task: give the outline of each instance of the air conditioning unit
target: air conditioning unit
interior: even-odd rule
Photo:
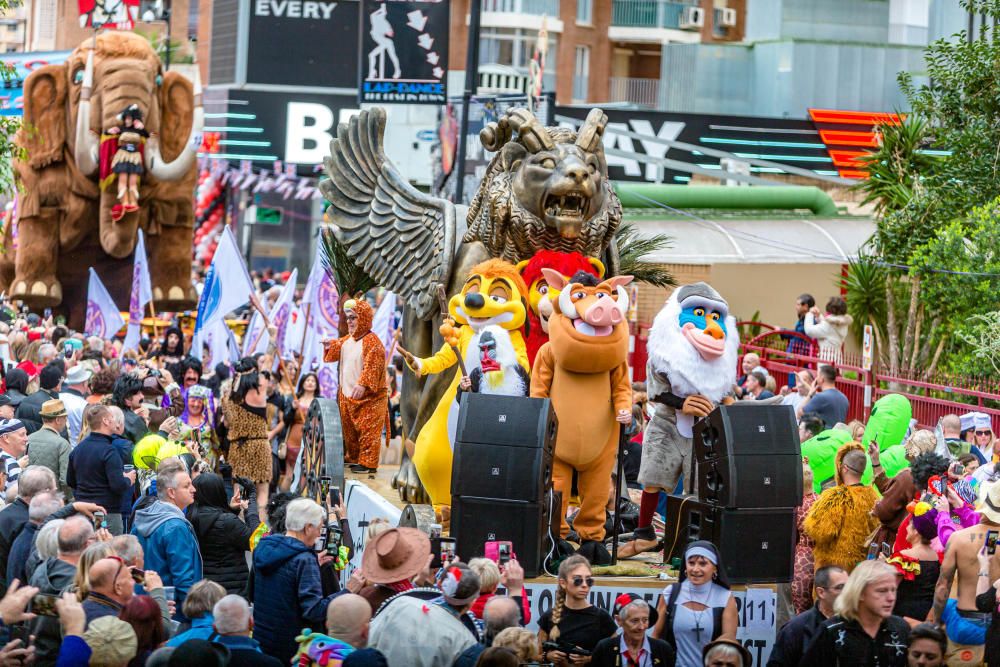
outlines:
[[[701,29],[704,25],[704,11],[701,7],[693,6],[688,6],[684,8],[679,21],[679,27],[682,29]]]
[[[721,11],[720,24],[724,27],[735,27],[737,23],[737,14],[736,9],[730,8],[723,8]]]

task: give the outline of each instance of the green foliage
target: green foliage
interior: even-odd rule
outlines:
[[[0,116],[0,196],[7,196],[12,195],[15,189],[13,162],[24,157],[24,151],[14,144],[14,136],[21,125],[19,117]],[[0,82],[5,84],[15,78],[15,72],[13,67],[4,63],[0,63]],[[21,0],[0,0],[0,14],[21,5]]]
[[[643,282],[658,287],[670,287],[676,285],[676,281],[664,263],[645,261],[645,257],[653,253],[672,247],[672,240],[666,234],[657,234],[649,236],[640,236],[635,226],[629,223],[624,223],[618,229],[615,236],[615,241],[619,256],[620,270],[621,275],[632,275],[636,282]]]
[[[321,233],[322,253],[322,259],[325,269],[332,277],[343,299],[351,298],[365,293],[376,286],[376,282],[361,269],[351,258],[345,246],[338,241],[331,228],[324,228]]]
[[[865,194],[861,205],[874,204],[877,214],[882,215],[905,208],[914,197],[923,178],[934,171],[940,157],[923,152],[928,147],[930,131],[928,122],[916,114],[908,114],[900,124],[885,124],[878,127],[879,148],[862,160],[869,173],[869,178],[854,186]]]
[[[854,334],[859,337],[864,324],[874,324],[880,356],[887,360],[891,371],[930,375],[939,367],[963,373],[990,367],[982,356],[974,356],[982,341],[970,325],[986,326],[979,318],[997,310],[1000,264],[995,248],[1000,247],[1000,123],[1000,40],[992,40],[993,30],[969,42],[964,32],[934,42],[925,49],[928,83],[917,85],[908,73],[900,74],[899,82],[912,110],[901,125],[880,127],[880,146],[866,161],[873,177],[859,186],[877,213],[877,231],[869,241],[867,254],[851,265],[847,284],[849,310],[855,320]],[[987,24],[1000,19],[1000,0],[960,0],[965,9],[986,17]],[[937,157],[924,152],[928,146],[945,153]]]
[[[956,332],[956,336],[970,348],[968,354],[963,356],[963,372],[979,375],[984,375],[1000,373],[1000,311],[993,311],[988,313],[974,315],[969,323],[959,328]]]
[[[760,315],[760,311],[758,308],[748,321],[743,321],[739,318],[736,319],[739,321],[738,329],[740,342],[746,342],[760,335],[763,327],[759,324],[749,324],[749,322],[759,322]]]
[[[167,41],[165,33],[155,30],[145,30],[136,26],[134,32],[143,37],[152,44],[158,56],[162,62],[166,62],[166,58],[169,51],[171,64],[191,64],[195,62],[193,52],[185,48],[185,44],[181,40],[173,39]]]

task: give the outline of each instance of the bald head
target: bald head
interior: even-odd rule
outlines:
[[[94,528],[90,521],[79,515],[68,517],[59,529],[57,536],[59,559],[75,564],[94,536]]]
[[[488,637],[494,637],[506,628],[519,627],[521,617],[519,605],[512,598],[494,596],[484,605],[483,617],[486,627],[486,633]]]
[[[124,605],[134,594],[131,575],[128,569],[119,558],[102,558],[94,563],[89,570],[88,577],[91,591],[104,595]]]
[[[333,599],[328,606],[327,610],[326,623],[327,635],[345,642],[359,649],[367,646],[369,626],[372,614],[371,607],[367,601],[359,595],[351,594],[345,594]]]
[[[954,414],[948,414],[941,418],[940,424],[943,436],[947,438],[961,438],[961,420],[959,416]]]

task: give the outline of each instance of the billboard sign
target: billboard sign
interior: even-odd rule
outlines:
[[[336,2],[304,0],[251,0],[246,70],[246,82],[252,84],[341,88],[354,89],[357,85],[357,73],[354,64],[358,49],[359,4],[358,0],[343,0]]]
[[[448,0],[410,0],[387,2],[380,0],[363,0],[358,79],[359,101],[365,103],[446,104],[447,100],[447,71],[450,21]]]
[[[2,62],[14,69],[10,78],[0,82],[0,116],[23,116],[24,79],[34,70],[49,64],[58,65],[64,63],[69,57],[72,52],[67,50],[63,51],[16,53],[3,54]]]

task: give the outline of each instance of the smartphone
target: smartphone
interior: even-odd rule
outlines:
[[[320,492],[321,498],[326,499],[329,497],[330,488],[332,484],[332,478],[328,476],[321,476],[320,479]]]
[[[100,511],[94,511],[94,523],[95,527],[99,529],[107,527],[106,516],[104,512]]]
[[[987,554],[992,555],[996,553],[997,546],[998,536],[1000,536],[1000,531],[988,531],[987,533],[986,540]]]
[[[328,526],[325,550],[328,555],[336,557],[339,555],[339,549],[342,543],[343,538],[341,529],[337,526],[333,524]]]
[[[51,317],[52,313],[52,312],[51,308],[45,308],[44,311],[44,319],[47,319]]]
[[[317,539],[313,546],[313,552],[318,554],[324,552],[326,548],[326,537],[322,535],[317,538]]]
[[[442,525],[435,523],[430,525],[429,532],[429,538],[433,540],[441,537],[442,531]]]
[[[961,477],[965,475],[965,466],[960,462],[954,462],[951,467],[949,471],[950,474],[955,477]]]
[[[63,355],[64,353],[64,358],[69,359],[73,357],[74,353],[74,348],[72,344],[66,343],[64,347]]]
[[[444,564],[449,563],[454,559],[456,552],[456,542],[455,538],[445,537],[437,537],[431,538],[431,550],[432,554],[431,569],[441,568]]]
[[[59,596],[44,594],[37,594],[31,599],[30,608],[31,613],[42,616],[58,617],[58,613],[56,607],[56,602],[59,600]]]
[[[498,543],[498,565],[502,566],[511,560],[512,547],[511,542],[507,541],[502,541]]]
[[[873,542],[870,546],[867,553],[867,560],[873,560],[877,559],[879,552],[880,546],[878,542]]]
[[[141,568],[135,567],[130,567],[130,574],[132,578],[137,584],[144,585],[145,583],[145,572]]]
[[[884,541],[881,546],[881,550],[884,555],[887,558],[891,557],[892,553],[892,548],[890,544]]]
[[[336,507],[340,505],[341,499],[341,492],[339,486],[331,486],[329,492],[328,496],[332,507]]]

